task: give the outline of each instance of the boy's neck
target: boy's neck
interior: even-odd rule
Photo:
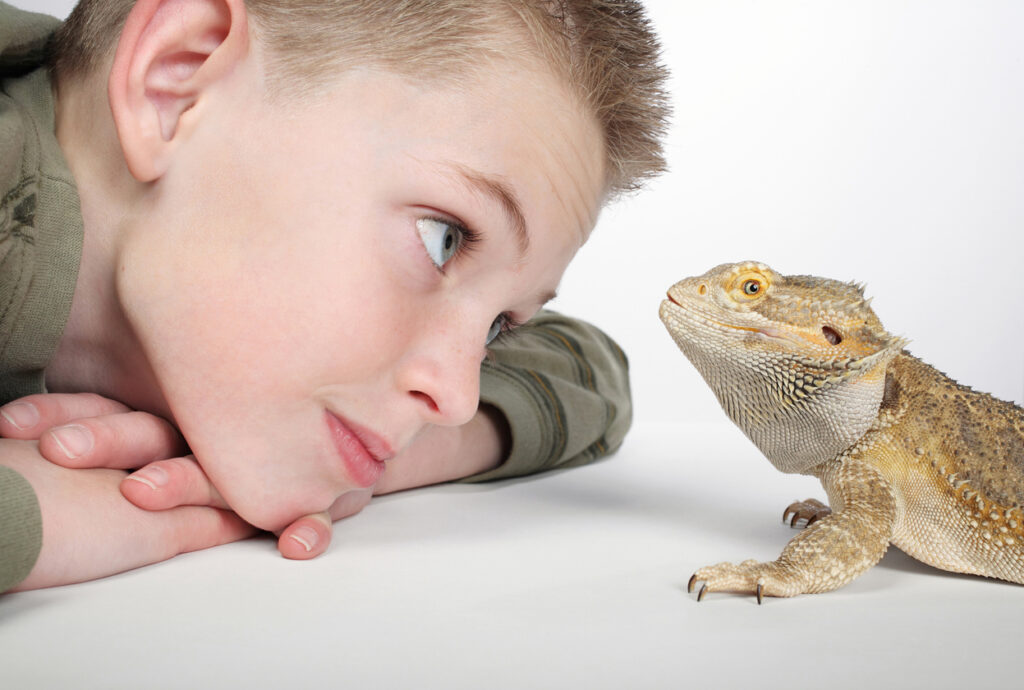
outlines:
[[[166,406],[141,347],[121,306],[116,279],[120,267],[121,239],[131,226],[144,191],[125,166],[104,90],[86,80],[56,91],[56,135],[78,188],[84,227],[82,256],[69,318],[57,351],[46,373],[47,388],[52,392],[97,392],[136,408],[168,416]]]

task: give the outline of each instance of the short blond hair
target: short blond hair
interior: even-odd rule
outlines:
[[[607,190],[610,196],[638,189],[644,181],[666,169],[661,145],[670,111],[665,86],[667,71],[661,63],[659,44],[640,3],[633,0],[246,0],[254,35],[269,50],[268,90],[272,96],[297,97],[326,83],[341,69],[357,64],[376,64],[404,75],[445,79],[484,67],[496,59],[538,57],[566,82],[601,125],[606,144]],[[53,66],[58,80],[83,76],[98,67],[111,51],[135,0],[81,0],[54,38]]]

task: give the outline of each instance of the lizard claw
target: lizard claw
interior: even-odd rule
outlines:
[[[697,573],[694,573],[688,581],[687,589],[688,593],[693,593],[698,582],[701,582],[701,586],[696,597],[698,602],[702,601],[708,590],[707,583],[699,579]]]
[[[756,596],[758,604],[761,605],[763,604],[763,583],[758,582],[756,590]]]
[[[790,526],[795,528],[800,520],[806,520],[805,527],[809,526],[818,520],[831,514],[831,509],[823,503],[810,497],[809,499],[792,503],[785,510],[783,516],[783,522],[787,522]]]

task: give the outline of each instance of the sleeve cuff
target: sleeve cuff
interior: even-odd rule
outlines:
[[[15,586],[27,577],[35,564],[42,546],[42,522],[40,509],[35,493],[27,480],[10,468],[0,466],[0,593]]]
[[[500,411],[509,424],[511,439],[509,455],[501,465],[493,469],[462,479],[463,482],[480,482],[522,476],[535,473],[554,465],[565,446],[564,416],[555,398],[544,391],[544,382],[541,376],[492,362],[485,362],[481,372],[481,404],[491,405]]]

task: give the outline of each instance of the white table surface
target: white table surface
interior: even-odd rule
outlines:
[[[278,559],[272,540],[256,539],[187,556],[102,581],[0,597],[0,688],[680,688],[905,687],[1020,686],[1020,622],[1024,613],[1024,587],[939,572],[892,550],[879,565],[839,592],[756,603],[753,597],[713,593],[700,604],[685,588],[693,569],[716,561],[775,557],[792,532],[779,518],[791,499],[825,495],[813,479],[778,474],[734,427],[724,421],[718,425],[637,425],[618,454],[605,462],[548,476],[482,486],[439,486],[376,500],[360,514],[338,525],[330,553],[310,563]]]

